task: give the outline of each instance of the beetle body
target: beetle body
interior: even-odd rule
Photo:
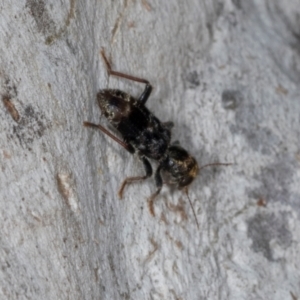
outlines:
[[[171,140],[171,131],[159,121],[144,105],[140,105],[138,100],[137,100],[128,94],[119,90],[107,89],[105,90],[100,90],[97,95],[98,104],[102,112],[107,119],[118,131],[126,142],[132,145],[138,153],[138,154],[155,160],[159,160],[165,155]]]
[[[173,126],[173,122],[161,122],[154,114],[149,111],[145,105],[152,91],[152,87],[147,80],[112,70],[110,64],[103,51],[101,53],[107,68],[109,74],[145,84],[145,89],[139,98],[135,98],[127,93],[117,89],[104,89],[99,91],[97,95],[97,100],[101,111],[108,121],[119,133],[122,137],[122,140],[118,138],[101,125],[97,125],[89,122],[84,122],[85,126],[97,128],[112,138],[132,154],[136,152],[144,166],[146,174],[143,176],[129,177],[124,180],[118,194],[121,199],[125,186],[131,183],[143,180],[151,176],[153,172],[152,167],[148,159],[157,161],[158,166],[155,172],[154,177],[157,188],[156,192],[152,194],[149,200],[149,208],[152,215],[155,215],[153,206],[156,196],[160,193],[163,183],[161,172],[166,173],[170,179],[170,183],[175,184],[178,189],[184,189],[188,197],[188,187],[197,175],[200,169],[208,166],[227,165],[231,164],[214,163],[203,166],[199,168],[196,160],[182,147],[176,142],[171,143],[171,129]],[[194,209],[193,211],[198,228],[199,227]]]
[[[171,122],[163,123],[149,111],[142,100],[146,98],[142,96],[147,93],[147,89],[151,91],[151,86],[147,84],[144,92],[141,97],[137,99],[122,91],[115,89],[108,89],[100,90],[97,95],[97,100],[101,111],[113,127],[119,132],[126,143],[132,147],[143,160],[148,178],[152,173],[152,169],[146,158],[149,158],[158,161],[159,165],[155,175],[156,185],[160,191],[163,182],[160,175],[161,171],[168,173],[171,183],[176,184],[179,189],[185,188],[191,183],[198,173],[198,165],[195,159],[184,149],[177,142],[171,145],[171,128],[173,125]],[[127,178],[121,189],[121,195],[126,184],[129,183]],[[138,180],[145,178],[139,177]]]

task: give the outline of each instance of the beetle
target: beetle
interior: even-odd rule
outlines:
[[[129,184],[147,179],[152,176],[153,172],[149,159],[154,160],[158,162],[158,166],[155,172],[154,177],[157,189],[150,197],[148,201],[150,213],[155,217],[154,206],[154,200],[159,194],[163,185],[162,172],[167,173],[170,178],[170,183],[176,185],[178,189],[184,190],[189,200],[198,227],[199,229],[197,218],[190,199],[188,195],[188,188],[195,178],[201,169],[210,166],[226,166],[231,164],[216,162],[199,167],[196,159],[192,156],[180,145],[178,141],[171,143],[171,130],[174,125],[172,122],[161,122],[154,114],[149,111],[145,105],[152,91],[152,87],[148,80],[123,73],[113,70],[102,48],[101,54],[107,69],[108,74],[145,84],[144,90],[140,96],[136,98],[127,93],[117,89],[102,89],[97,94],[97,101],[101,111],[112,126],[119,132],[123,139],[117,137],[101,125],[88,122],[84,122],[84,126],[88,127],[97,128],[114,140],[132,154],[136,153],[139,158],[143,163],[146,175],[142,176],[128,177],[123,181],[118,193],[119,197],[123,197],[124,188]]]

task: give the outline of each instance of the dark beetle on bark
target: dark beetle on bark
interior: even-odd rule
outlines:
[[[145,105],[152,91],[152,87],[147,80],[122,73],[112,70],[111,66],[102,49],[101,54],[106,65],[107,71],[111,75],[146,84],[144,91],[138,99],[122,91],[115,89],[104,89],[99,91],[97,95],[97,100],[101,111],[110,123],[121,135],[123,140],[119,139],[101,125],[97,125],[89,122],[84,122],[85,126],[99,129],[117,142],[132,154],[137,153],[144,166],[146,174],[143,176],[129,177],[124,180],[118,193],[121,199],[126,185],[135,182],[140,181],[152,176],[153,171],[148,158],[159,162],[154,176],[157,188],[156,192],[151,195],[149,199],[149,208],[152,215],[155,216],[153,204],[155,199],[162,189],[163,181],[161,176],[161,172],[167,173],[171,179],[170,183],[185,191],[188,196],[188,187],[197,175],[200,169],[209,166],[225,165],[226,166],[231,164],[214,163],[203,166],[199,168],[195,158],[190,155],[187,151],[180,146],[178,141],[171,143],[171,128],[174,126],[172,122],[162,122],[157,118],[147,109]],[[197,218],[190,200],[188,197],[198,226]]]

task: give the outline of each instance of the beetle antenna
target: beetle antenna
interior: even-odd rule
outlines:
[[[211,166],[228,166],[233,164],[231,163],[223,163],[215,162],[217,163],[213,163],[207,164],[205,165],[200,167],[199,170],[199,171],[204,168]]]
[[[199,225],[195,211],[189,196],[188,192],[188,188],[186,187],[184,190],[186,194],[188,199],[194,215],[194,217],[199,231],[199,228],[200,230]]]
[[[188,189],[187,186],[184,190],[186,194],[188,199],[193,212],[194,216],[198,229],[199,229],[199,225],[195,211],[190,198],[188,193]],[[199,170],[199,171],[204,168],[211,166],[228,166],[233,164],[231,163],[223,163],[215,162],[217,163],[213,163],[207,164],[205,165],[200,167]]]

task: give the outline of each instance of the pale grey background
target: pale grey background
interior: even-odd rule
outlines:
[[[300,1],[227,0],[223,1],[151,1],[147,0],[103,1],[3,1],[0,5],[0,96],[8,95],[20,115],[20,121],[14,121],[1,101],[0,114],[0,206],[1,237],[0,244],[0,299],[279,299],[296,299],[300,297],[300,187],[300,120],[299,84],[300,78]],[[216,161],[233,162],[235,166],[203,170],[189,190],[200,225],[199,231],[186,198],[181,192],[165,187],[155,205],[156,217],[150,216],[146,199],[156,189],[153,180],[127,188],[123,202],[117,198],[117,190],[126,175],[144,174],[139,161],[101,133],[81,126],[84,120],[107,125],[96,104],[95,95],[100,88],[118,87],[138,97],[144,85],[108,77],[99,54],[101,47],[105,48],[116,70],[147,78],[153,85],[154,91],[147,105],[162,121],[174,120],[173,138],[180,140],[201,165]]]

